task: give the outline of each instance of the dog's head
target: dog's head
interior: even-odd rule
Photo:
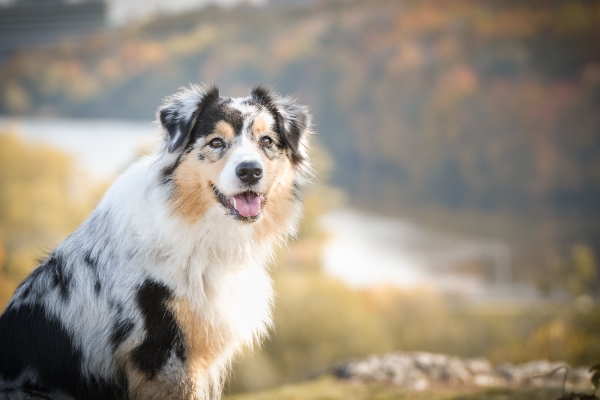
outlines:
[[[188,217],[196,219],[213,207],[220,207],[226,217],[245,222],[254,222],[269,216],[274,219],[298,202],[299,196],[298,191],[307,169],[307,141],[310,130],[310,117],[306,108],[263,87],[254,88],[249,97],[233,98],[220,97],[217,87],[191,86],[168,98],[158,112],[158,119],[164,130],[166,143],[165,151],[172,161],[163,171],[163,182],[173,186],[172,196],[176,209]]]

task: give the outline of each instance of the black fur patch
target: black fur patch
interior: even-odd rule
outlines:
[[[28,283],[27,285],[23,287],[23,289],[20,294],[21,299],[26,300],[29,296],[31,293],[32,288],[32,284]]]
[[[92,257],[92,251],[88,251],[84,257],[84,261],[85,265],[89,268],[94,276],[94,291],[97,296],[99,295],[102,288],[101,280],[98,271],[98,257]]]
[[[47,384],[75,382],[79,377],[74,373],[80,369],[81,354],[74,346],[69,335],[58,320],[47,316],[44,309],[41,305],[24,305],[16,309],[8,308],[0,318],[0,373],[4,379],[11,380],[17,378],[21,372],[30,366],[39,373],[41,380]]]
[[[237,109],[228,106],[228,103],[232,100],[228,99],[218,103],[213,103],[206,109],[198,120],[190,138],[190,146],[199,138],[213,133],[216,125],[219,121],[224,121],[231,125],[236,135],[240,135],[242,131],[244,121],[242,113]]]
[[[96,279],[94,285],[94,291],[97,297],[100,294],[102,287],[101,283],[99,279]]]
[[[115,323],[112,334],[110,339],[113,351],[114,353],[118,348],[130,335],[134,327],[134,323],[130,320],[124,320],[118,319]]]
[[[52,279],[52,283],[58,290],[63,300],[66,301],[70,298],[71,282],[72,278],[70,274],[65,271],[65,262],[63,258],[58,253],[53,253],[41,267],[46,269],[50,272]]]
[[[127,397],[126,381],[110,382],[93,377],[86,377],[82,375],[81,366],[81,352],[74,344],[70,336],[58,319],[48,315],[42,305],[24,305],[17,308],[8,308],[0,317],[0,377],[8,382],[16,379],[27,370],[36,371],[35,383],[29,382],[22,390],[33,390],[45,392],[62,392],[81,400],[123,399]]]
[[[93,257],[92,255],[92,251],[88,251],[85,255],[84,257],[84,261],[89,268],[93,270],[97,270],[98,261],[98,257]]]
[[[305,115],[299,112],[296,116],[295,120],[288,121],[288,129],[284,131],[283,137],[286,142],[291,150],[291,157],[293,163],[297,164],[303,161],[304,159],[299,150],[299,145],[300,139],[302,135],[306,128],[307,123],[307,119]]]
[[[297,201],[302,201],[302,197],[301,186],[297,181],[294,181],[293,184],[292,193],[294,197]]]
[[[183,335],[177,323],[173,314],[167,306],[167,302],[174,296],[171,290],[164,284],[148,279],[141,285],[136,296],[136,301],[143,316],[146,336],[143,342],[132,351],[132,358],[137,367],[148,375],[150,379],[154,378],[168,360],[172,352],[181,360],[185,360],[185,351]]]
[[[161,183],[164,185],[170,183],[172,180],[172,176],[175,170],[179,164],[181,159],[181,155],[180,155],[175,162],[175,163],[166,167],[161,171],[162,173],[162,179]]]

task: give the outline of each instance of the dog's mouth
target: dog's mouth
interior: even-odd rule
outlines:
[[[258,219],[260,215],[263,206],[266,200],[264,194],[258,193],[250,190],[241,192],[233,196],[229,197],[219,191],[215,185],[211,184],[212,189],[217,199],[228,211],[230,216],[232,216],[237,219],[252,222]]]

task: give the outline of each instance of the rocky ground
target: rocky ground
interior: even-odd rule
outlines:
[[[590,388],[590,375],[589,368],[572,368],[564,363],[543,361],[534,361],[518,365],[508,364],[492,365],[486,358],[465,359],[446,355],[417,352],[399,352],[380,356],[373,356],[359,360],[348,360],[338,363],[334,368],[334,375],[341,379],[352,381],[385,383],[412,390],[426,390],[453,387],[488,388],[508,387],[513,388],[563,388],[563,381],[566,390],[586,389]]]

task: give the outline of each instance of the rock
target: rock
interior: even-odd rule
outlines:
[[[573,385],[589,382],[590,374],[586,368],[569,369],[564,363],[549,362],[544,360],[530,362],[520,365],[514,365],[509,363],[501,364],[495,367],[485,358],[465,359],[446,355],[421,352],[397,352],[384,355],[380,357],[371,356],[361,360],[346,360],[335,365],[333,371],[338,378],[361,381],[370,381],[387,383],[415,390],[423,390],[435,387],[449,387],[463,386],[480,387],[527,386],[557,388],[562,387],[565,373],[569,371],[567,383]]]

